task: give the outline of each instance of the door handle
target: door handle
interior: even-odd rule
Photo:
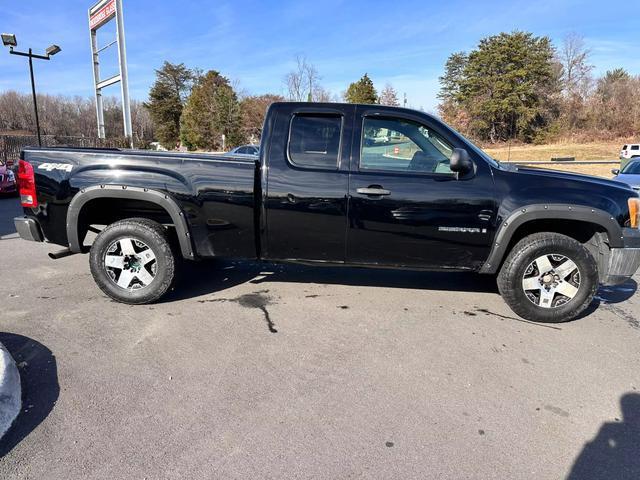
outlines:
[[[383,188],[375,185],[370,186],[365,188],[357,188],[357,193],[369,196],[384,196],[392,194],[390,191]]]

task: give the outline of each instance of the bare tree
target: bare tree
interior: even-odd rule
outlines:
[[[586,46],[583,38],[575,33],[570,33],[565,38],[559,50],[556,54],[556,66],[554,74],[558,82],[558,91],[559,97],[556,101],[561,104],[560,121],[568,131],[574,131],[584,127],[588,121],[586,103],[593,89],[593,81],[591,74],[593,67],[589,62],[590,51]]]
[[[71,97],[38,94],[38,102],[41,131],[44,135],[86,137],[95,137],[97,132],[94,99],[77,96]],[[0,92],[0,132],[7,134],[15,132],[24,133],[35,133],[35,123],[33,119],[33,103],[31,94],[24,94],[13,91]],[[152,140],[154,132],[149,113],[139,101],[133,100],[131,104],[134,139],[138,143],[144,143]],[[119,138],[123,136],[122,115],[120,101],[114,97],[105,97],[105,121],[108,138]]]
[[[587,96],[589,90],[592,82],[591,73],[593,66],[589,64],[590,51],[586,46],[583,37],[575,33],[570,33],[565,37],[561,48],[558,53],[558,60],[562,66],[561,79],[565,93],[569,95],[579,95],[583,98]]]
[[[379,98],[379,102],[381,105],[394,106],[400,106],[400,104],[396,90],[393,87],[390,83],[387,83],[384,88],[380,94]]]
[[[314,65],[308,62],[305,56],[299,55],[296,58],[296,65],[295,69],[288,73],[285,77],[284,81],[287,92],[288,99],[292,101],[318,101],[314,99],[314,92],[319,91],[319,85],[320,77],[317,70]]]
[[[316,85],[313,92],[312,99],[313,102],[332,103],[339,101],[334,94],[320,85]]]

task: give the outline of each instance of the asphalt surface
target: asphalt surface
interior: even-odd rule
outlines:
[[[570,323],[548,327],[516,319],[499,297],[492,278],[469,275],[267,265],[245,262],[206,262],[187,268],[179,285],[166,302],[149,306],[126,306],[108,300],[92,282],[86,255],[51,261],[46,254],[60,247],[16,240],[10,219],[20,212],[15,199],[0,199],[0,339],[13,354],[20,368],[24,393],[23,411],[8,436],[0,442],[0,479],[358,478],[545,479],[640,478],[640,294],[636,293],[638,277],[621,287],[602,291],[585,317]]]

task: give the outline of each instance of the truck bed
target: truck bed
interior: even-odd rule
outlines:
[[[254,193],[256,182],[257,163],[252,160],[218,155],[195,153],[154,152],[137,150],[64,148],[30,148],[23,151],[22,158],[34,167],[38,192],[49,208],[37,210],[37,216],[45,236],[49,241],[63,245],[68,244],[68,236],[65,228],[69,204],[80,190],[98,185],[136,187],[167,193],[186,215],[195,249],[200,256],[256,257],[254,219]],[[114,201],[105,202],[95,201],[94,205],[84,216],[91,219],[90,224],[109,223],[111,216],[120,206]],[[84,236],[90,220],[81,220],[80,241]],[[145,211],[145,205],[138,204],[135,209]],[[33,209],[26,209],[30,215]]]

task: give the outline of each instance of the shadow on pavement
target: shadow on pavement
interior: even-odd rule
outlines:
[[[30,338],[10,333],[0,332],[0,342],[3,343],[14,359],[20,371],[22,391],[22,408],[18,417],[8,432],[0,441],[0,458],[7,454],[36,428],[51,412],[59,396],[59,387],[57,375],[57,366],[55,356],[47,347]]]
[[[631,298],[636,292],[638,288],[637,282],[633,279],[630,279],[623,284],[615,286],[601,286],[596,295],[595,300],[607,304],[614,304],[623,302]]]
[[[417,271],[345,267],[321,267],[293,264],[281,264],[246,261],[209,260],[198,262],[185,262],[180,271],[175,290],[163,300],[169,302],[219,292],[243,283],[264,284],[273,282],[330,284],[444,291],[463,291],[497,293],[495,277],[470,273],[460,273]]]
[[[637,293],[638,285],[634,279],[630,279],[621,285],[613,286],[601,286],[595,296],[592,302],[587,309],[580,314],[576,319],[577,320],[590,316],[593,313],[598,310],[601,305],[605,305],[621,303],[627,301]]]
[[[640,393],[626,393],[620,400],[622,415],[621,421],[607,422],[602,425],[595,439],[585,445],[574,464],[566,480],[611,480],[640,479]]]

